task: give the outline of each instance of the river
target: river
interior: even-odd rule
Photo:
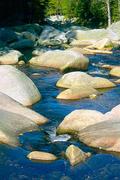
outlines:
[[[100,96],[95,99],[88,99],[88,98],[76,101],[69,101],[57,100],[56,97],[61,90],[55,86],[56,82],[62,75],[61,73],[55,70],[51,69],[37,68],[27,66],[23,66],[18,68],[26,73],[34,82],[40,91],[42,95],[42,100],[36,104],[31,108],[45,116],[49,119],[49,123],[41,127],[40,126],[40,131],[28,133],[26,133],[22,136],[20,136],[21,147],[14,148],[4,145],[0,145],[0,179],[3,180],[29,180],[68,180],[100,180],[102,179],[107,180],[116,179],[114,180],[120,179],[120,159],[119,155],[109,154],[105,152],[101,152],[95,149],[86,146],[73,138],[66,141],[69,136],[62,136],[61,138],[57,138],[55,133],[55,129],[67,114],[68,114],[74,110],[83,108],[86,109],[93,109],[98,110],[104,113],[108,111],[112,108],[120,103],[120,84],[116,88],[110,89]],[[98,64],[102,63],[114,65],[120,65],[120,53],[115,51],[113,55],[100,55],[90,56],[90,65],[88,71],[88,73],[94,76],[105,77],[112,80],[114,79],[108,75],[108,71],[99,67]],[[69,144],[74,144],[78,146],[83,150],[92,152],[92,156],[85,162],[74,167],[70,167],[69,161],[64,158],[64,152]],[[58,160],[51,163],[38,162],[33,162],[27,159],[27,154],[34,150],[39,150],[52,153],[58,156]],[[40,73],[37,75],[33,75],[33,73]]]

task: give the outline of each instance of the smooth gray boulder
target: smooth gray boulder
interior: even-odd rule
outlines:
[[[97,41],[107,37],[108,35],[108,31],[105,29],[95,29],[91,30],[77,30],[73,31],[75,32],[75,38],[78,40],[96,40]]]
[[[67,43],[67,38],[65,37],[65,33],[59,30],[54,28],[55,27],[49,26],[44,26],[43,30],[39,38],[38,43],[38,44],[43,45],[59,45],[63,43]]]
[[[114,39],[116,40],[120,40],[120,21],[114,23],[107,29],[112,32],[111,34]]]
[[[17,33],[16,33],[10,29],[6,28],[0,28],[0,40],[5,43],[8,44],[12,42],[19,40],[18,39]]]
[[[25,107],[10,97],[5,94],[4,94],[0,92],[0,109],[2,110],[9,111],[9,112],[18,114],[28,118],[34,122],[39,125],[41,125],[49,121],[48,120],[48,119],[34,111],[26,107]]]
[[[18,49],[27,49],[35,47],[34,46],[34,42],[32,40],[26,39],[20,39],[20,40],[13,43],[8,46],[11,48],[20,50]]]
[[[1,92],[9,96],[20,103],[26,106],[29,106],[35,103],[41,99],[41,96],[37,88],[30,78],[28,78],[25,74],[14,67],[10,65],[1,65],[0,68],[0,92]]]
[[[9,112],[2,109],[0,109],[0,143],[5,144],[7,144],[12,146],[16,146],[20,145],[19,143],[18,136],[25,132],[31,131],[34,130],[38,130],[38,126],[31,120],[26,117],[24,117],[24,116]]]
[[[41,56],[34,57],[28,62],[32,65],[34,65],[42,67],[49,67],[58,69],[62,71],[67,71],[71,69],[77,69],[86,70],[88,68],[89,60],[88,58],[81,54],[81,53],[70,50],[64,50],[66,51],[60,50],[55,50],[53,51],[49,51],[42,54]]]

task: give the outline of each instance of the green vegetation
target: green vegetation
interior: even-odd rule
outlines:
[[[49,0],[48,8],[47,11],[47,15],[54,15],[58,14],[63,15],[67,18],[71,18],[76,17],[79,24],[82,25],[90,27],[104,27],[108,25],[108,23],[114,22],[119,20],[120,18],[120,0]]]
[[[8,0],[1,0],[0,3],[0,24],[8,24],[8,25],[13,23],[28,23],[39,22],[37,23],[43,22],[45,16],[56,15],[64,15],[66,19],[67,18],[69,19],[73,18],[76,18],[78,23],[85,26],[90,27],[105,27],[113,22],[118,21],[120,18],[120,0]]]

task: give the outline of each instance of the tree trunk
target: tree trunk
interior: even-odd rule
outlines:
[[[108,19],[108,28],[111,24],[111,15],[110,4],[110,0],[106,0],[107,7]]]

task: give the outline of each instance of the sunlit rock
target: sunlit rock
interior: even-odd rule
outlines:
[[[120,40],[120,21],[113,23],[108,29],[112,31],[113,33],[112,32],[112,37],[116,40]]]
[[[18,136],[23,133],[26,132],[34,130],[38,130],[38,126],[30,119],[29,119],[26,117],[19,114],[17,114],[3,110],[4,109],[0,109],[0,143],[7,144],[13,146],[18,146],[19,144]]]
[[[47,122],[48,120],[48,119],[32,110],[26,107],[25,107],[19,103],[8,96],[7,95],[0,92],[0,109],[11,112],[11,113],[15,113],[23,116],[28,118],[34,122],[39,125],[41,125]]]
[[[76,110],[67,115],[58,127],[57,129],[57,133],[60,134],[64,134],[66,133],[73,134],[77,133],[88,126],[104,121],[104,114],[101,113],[101,112],[93,110],[86,110],[82,109],[80,110]]]
[[[110,71],[110,75],[113,76],[120,77],[120,67],[116,67],[114,68]]]
[[[113,119],[113,120],[104,121],[90,126],[86,128],[79,132],[79,136],[78,134],[80,141],[81,141],[89,146],[101,149],[108,151],[120,152],[120,118],[116,118],[118,117],[114,118]]]
[[[34,83],[33,83],[31,79],[28,78],[25,74],[14,67],[13,67],[9,65],[1,65],[0,68],[0,75],[1,73],[0,80],[0,92],[4,92],[2,93],[6,94],[15,100],[24,105],[27,106],[31,105],[35,103],[40,100],[41,96],[37,88]]]
[[[72,69],[77,69],[86,70],[88,67],[89,62],[88,58],[83,55],[80,53],[70,50],[64,50],[66,51],[59,50],[55,50],[53,51],[49,51],[45,53],[44,52],[41,56],[35,57],[34,57],[28,62],[32,65],[36,65],[41,67],[41,66],[45,67],[49,67],[59,69],[62,71],[66,71]]]
[[[25,64],[25,61],[21,60],[18,62],[18,66],[19,65],[21,66]]]
[[[34,151],[30,153],[29,153],[27,157],[31,160],[38,161],[53,161],[57,159],[58,158],[54,155],[50,153],[38,151]]]
[[[106,38],[102,39],[94,43],[91,47],[92,48],[98,49],[101,50],[106,48],[110,48],[109,49],[114,47],[114,45],[110,39],[109,38]]]
[[[81,149],[76,146],[72,145],[71,145],[67,148],[66,152],[66,156],[69,160],[71,165],[73,166],[79,163],[81,163],[85,161],[85,160],[91,156],[91,153],[86,153],[81,150]]]
[[[5,65],[9,64],[13,65],[11,64],[17,64],[19,61],[20,57],[24,56],[22,54],[21,52],[20,54],[20,52],[16,50],[2,49],[1,48],[0,55],[0,64],[7,64]]]
[[[64,75],[60,78],[60,81],[59,79],[56,85],[59,87],[69,88],[73,87],[82,86],[82,85],[90,87],[88,86],[90,86],[96,89],[105,88],[109,88],[117,86],[112,82],[109,80],[105,78],[97,77],[93,77],[84,72],[80,72],[76,71],[77,72],[71,72]]]
[[[108,33],[106,29],[95,29],[91,30],[76,30],[75,33],[76,34],[75,38],[79,40],[96,40],[97,41],[107,37],[108,35]]]
[[[90,96],[94,94],[95,95],[99,95],[99,92],[93,88],[89,86],[90,87],[84,86],[80,86],[78,87],[72,88],[65,90],[58,95],[57,98],[58,99],[71,99],[72,100],[85,98]]]

